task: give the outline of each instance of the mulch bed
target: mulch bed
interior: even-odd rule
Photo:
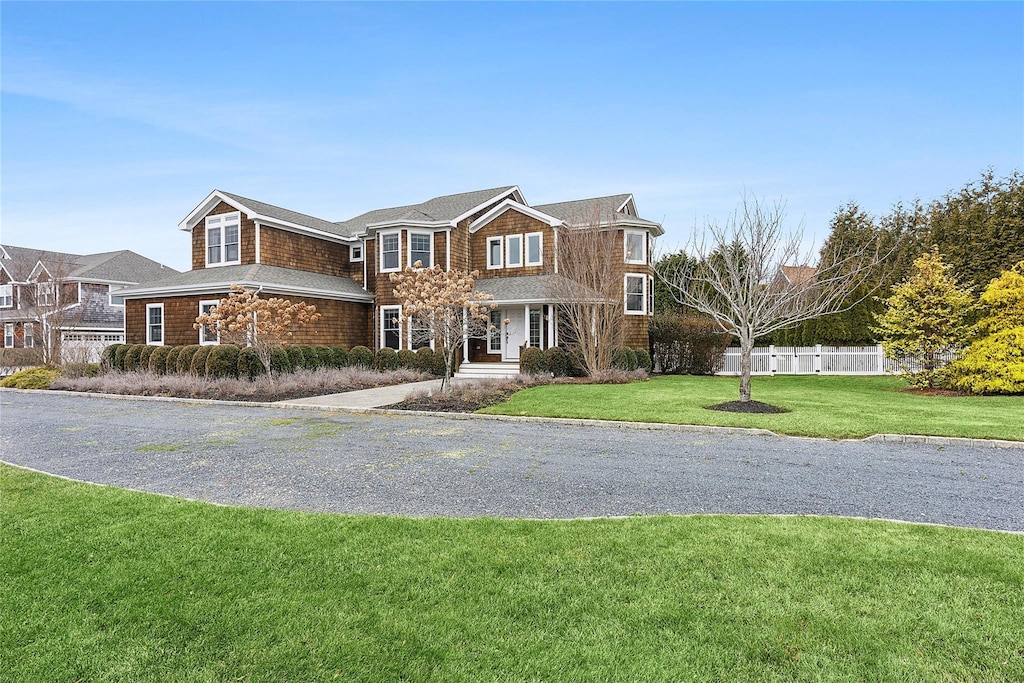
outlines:
[[[401,410],[436,412],[471,413],[486,407],[504,402],[515,392],[511,390],[500,390],[488,394],[478,399],[469,400],[456,396],[437,395],[426,397],[409,399],[386,407],[390,409]]]
[[[786,413],[790,412],[789,410],[761,402],[757,401],[731,401],[723,403],[704,407],[705,409],[729,412],[757,414],[773,414]]]

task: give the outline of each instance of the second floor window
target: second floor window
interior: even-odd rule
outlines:
[[[503,239],[500,237],[492,237],[487,239],[487,268],[492,269],[501,268],[503,265]]]
[[[418,260],[424,269],[432,267],[432,235],[428,233],[410,233],[409,237],[410,241],[410,265],[414,265]]]
[[[54,282],[41,282],[36,284],[36,304],[43,306],[52,305],[54,302]]]
[[[542,233],[529,233],[525,235],[526,245],[526,261],[525,265],[530,266],[542,265]]]
[[[9,284],[4,285],[0,285],[0,308],[9,308],[13,306],[13,285]]]
[[[353,262],[363,261],[363,246],[360,242],[360,244],[354,244],[349,247],[350,251],[350,261]]]
[[[510,268],[522,266],[523,246],[523,238],[521,234],[519,235],[510,235],[506,238],[507,242],[507,246],[506,257],[507,261],[506,266]]]
[[[222,265],[240,262],[240,212],[235,212],[206,217],[206,253],[207,265]]]
[[[400,269],[400,234],[396,232],[381,235],[381,271],[396,271]]]
[[[647,237],[646,232],[624,231],[624,254],[626,263],[641,264],[647,264]]]

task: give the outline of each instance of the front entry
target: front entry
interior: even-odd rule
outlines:
[[[520,350],[526,339],[525,312],[521,306],[517,308],[501,309],[501,327],[502,361],[518,362],[520,357]]]

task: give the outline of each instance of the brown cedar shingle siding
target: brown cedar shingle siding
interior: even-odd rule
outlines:
[[[471,261],[471,270],[479,270],[482,277],[498,277],[548,274],[554,272],[554,230],[547,224],[513,210],[509,210],[471,235],[470,239]],[[524,250],[523,261],[525,265],[525,234],[542,232],[542,264],[538,266],[524,266],[516,268],[487,269],[487,241],[490,237],[513,235],[524,235]],[[508,258],[504,253],[507,243],[503,241],[503,254],[506,263]]]
[[[345,277],[349,277],[349,246],[261,225],[259,229],[260,233],[260,261],[264,264]]]
[[[322,319],[313,325],[296,330],[289,344],[340,345],[348,347],[365,343],[370,334],[366,324],[368,320],[366,310],[371,307],[367,304],[291,296],[289,300],[315,305]],[[127,323],[126,342],[130,344],[146,344],[146,304],[164,303],[164,345],[198,344],[198,331],[192,327],[199,312],[199,301],[217,299],[217,295],[196,296],[171,297],[159,299],[130,300],[126,302]]]

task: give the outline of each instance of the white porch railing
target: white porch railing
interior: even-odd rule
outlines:
[[[796,374],[863,375],[895,374],[902,371],[895,360],[886,358],[881,345],[867,346],[846,346],[842,347],[817,345],[809,347],[785,347],[779,346],[753,347],[751,362],[752,375]],[[731,347],[726,350],[719,375],[738,375],[740,371],[740,348]],[[944,363],[955,358],[955,351],[949,351],[941,357]]]

